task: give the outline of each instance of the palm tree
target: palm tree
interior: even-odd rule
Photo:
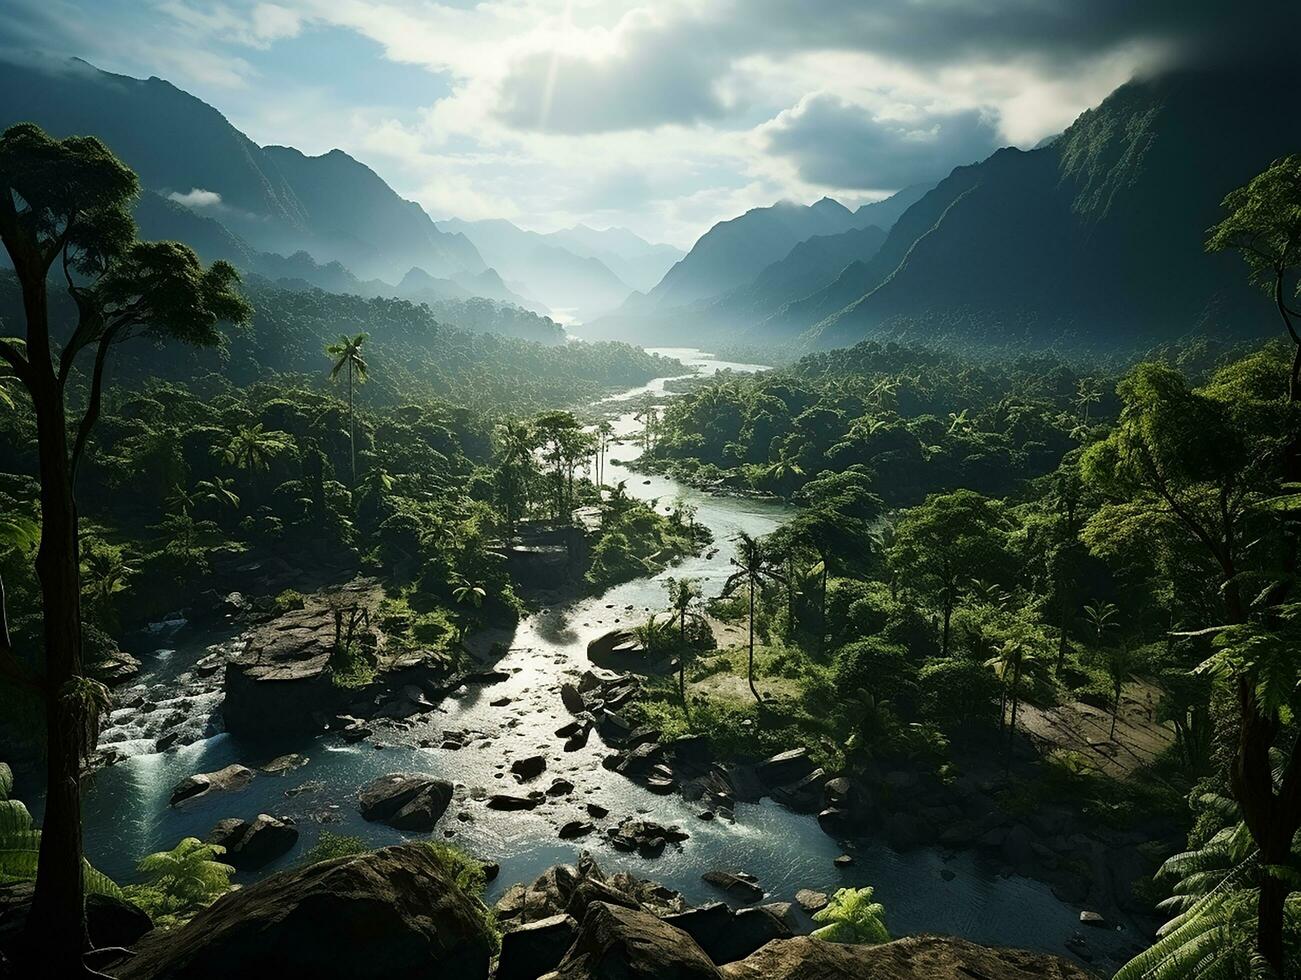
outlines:
[[[603,420],[596,426],[597,446],[597,484],[599,488],[604,487],[605,473],[605,464],[608,448],[611,444],[614,431],[613,425],[607,420]]]
[[[195,486],[195,497],[197,501],[209,503],[218,509],[227,508],[234,510],[240,507],[240,499],[233,489],[235,483],[232,479],[215,476],[211,479],[198,481]]]
[[[250,475],[268,469],[272,459],[289,450],[293,444],[289,433],[278,430],[265,430],[263,424],[259,423],[252,426],[241,426],[233,433],[225,446],[215,448],[214,453],[228,465],[248,471]]]
[[[1040,662],[1037,654],[1028,650],[1021,642],[1009,639],[1000,646],[998,654],[986,661],[986,666],[992,667],[1004,686],[1000,709],[1000,727],[1003,723],[1003,717],[1009,701],[1011,705],[1011,715],[1008,727],[1008,746],[1010,751],[1015,732],[1018,710],[1021,697],[1021,684],[1024,677],[1034,671]]]
[[[367,364],[360,352],[368,334],[360,333],[352,337],[343,334],[339,341],[326,347],[325,352],[333,361],[330,377],[333,381],[346,369],[348,381],[348,405],[352,485],[356,484],[354,397],[354,382],[359,385],[367,380]]]
[[[738,570],[726,580],[722,594],[727,597],[744,584],[748,590],[748,663],[747,672],[749,687],[759,704],[763,700],[754,684],[754,617],[756,593],[765,589],[773,582],[784,582],[786,578],[776,569],[774,559],[763,540],[754,537],[743,530],[736,535],[737,555],[730,561]]]
[[[681,697],[685,705],[685,666],[688,648],[687,628],[689,622],[700,617],[695,607],[702,595],[699,579],[690,578],[675,579],[671,577],[665,582],[673,615],[678,620],[679,632],[679,689]]]

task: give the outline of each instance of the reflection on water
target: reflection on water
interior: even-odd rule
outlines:
[[[999,876],[970,855],[949,855],[930,849],[900,854],[878,844],[855,850],[855,865],[840,870],[831,863],[843,848],[821,832],[815,820],[769,803],[736,806],[736,825],[698,819],[696,807],[679,798],[654,795],[600,766],[606,750],[595,734],[584,749],[565,754],[554,731],[569,719],[558,697],[558,685],[586,669],[586,642],[616,625],[632,625],[664,603],[663,579],[670,574],[700,577],[707,595],[717,594],[729,570],[735,532],[767,534],[790,515],[788,506],[774,501],[717,497],[684,487],[669,478],[631,473],[625,466],[639,451],[632,443],[612,449],[608,480],[625,479],[630,494],[667,503],[682,495],[716,536],[717,553],[689,559],[663,575],[619,585],[602,595],[546,610],[520,623],[499,668],[510,675],[501,683],[461,690],[401,737],[406,744],[342,744],[330,739],[308,739],[252,747],[223,732],[166,754],[141,754],[95,774],[85,799],[86,851],[94,863],[120,880],[131,880],[138,856],[175,844],[182,836],[204,837],[218,820],[266,812],[295,818],[302,834],[297,848],[266,872],[296,861],[324,829],[362,837],[373,846],[396,842],[406,835],[360,819],[355,806],[356,788],[387,771],[413,770],[446,778],[457,784],[457,796],[435,833],[502,865],[493,895],[512,883],[530,879],[554,863],[574,860],[581,845],[593,850],[602,864],[661,881],[696,902],[720,898],[699,876],[713,867],[742,868],[756,875],[774,899],[791,900],[798,889],[873,884],[894,933],[949,932],[979,941],[1062,951],[1062,942],[1077,931],[1077,910],[1058,902],[1046,886],[1026,879]],[[576,844],[558,841],[555,829],[591,800],[611,810],[611,821],[640,814],[663,824],[679,823],[692,839],[652,860],[611,850],[595,835]],[[291,750],[310,756],[306,766],[279,778],[260,774],[245,790],[168,807],[171,789],[182,777],[237,762],[254,767]],[[577,787],[569,799],[548,800],[531,813],[499,813],[484,806],[485,794],[511,791],[516,784],[508,771],[511,759],[541,753],[549,760],[540,787],[563,775]],[[158,651],[146,657],[146,680],[185,684],[188,671],[213,642],[233,642],[225,635],[157,638]],[[721,363],[693,350],[664,349],[699,371],[754,371],[759,366]],[[444,729],[473,733],[464,749],[416,748],[421,738],[440,746]],[[617,398],[617,402],[664,390],[664,378]],[[615,420],[616,432],[629,435],[638,427],[629,412]],[[509,697],[503,708],[488,702]],[[207,708],[195,698],[196,715]]]

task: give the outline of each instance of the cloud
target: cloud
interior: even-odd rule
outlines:
[[[715,87],[726,62],[693,20],[664,22],[658,16],[636,15],[625,18],[609,38],[614,50],[593,53],[586,49],[539,51],[528,54],[511,63],[500,86],[496,117],[510,126],[566,134],[593,133],[720,120],[729,110]]]
[[[801,177],[811,183],[835,187],[866,189],[894,188],[941,178],[958,164],[975,162],[989,155],[999,144],[997,128],[986,114],[974,109],[936,114],[914,113],[904,118],[883,118],[862,107],[845,101],[835,95],[814,94],[778,116],[763,129],[763,140],[768,151],[792,159]]]
[[[168,199],[193,210],[208,209],[218,209],[222,207],[222,196],[217,192],[200,188],[193,188],[189,191],[184,193],[173,191],[167,195]]]
[[[291,143],[316,154],[337,146],[372,164],[399,193],[422,203],[438,217],[501,215],[542,230],[583,222],[630,226],[646,237],[688,244],[714,221],[783,197],[810,202],[826,193],[852,204],[980,158],[999,145],[1033,146],[1134,75],[1218,58],[1271,57],[1298,35],[1301,5],[1289,0],[1138,0],[436,0],[9,0],[0,7],[0,45],[82,55],[103,68],[137,76],[162,75],[220,109],[255,141]]]

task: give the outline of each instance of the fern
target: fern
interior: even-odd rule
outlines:
[[[0,762],[0,883],[35,880],[37,874],[41,835],[25,805],[20,801],[9,798],[13,788],[13,775],[8,765]],[[123,892],[114,881],[84,861],[83,873],[84,885],[86,893],[123,897]]]
[[[1245,825],[1239,820],[1236,804],[1224,797],[1205,795],[1198,800],[1208,812],[1232,824],[1219,830],[1201,847],[1169,857],[1157,875],[1173,882],[1171,896],[1157,905],[1160,910],[1174,915],[1158,932],[1158,941],[1121,968],[1112,980],[1240,980],[1271,975],[1255,950],[1259,882],[1266,869],[1260,864],[1258,851]],[[1285,943],[1293,958],[1288,967],[1295,972],[1301,965],[1301,955],[1296,952],[1301,931],[1301,895],[1292,895],[1285,907]],[[1297,872],[1290,866],[1285,869],[1268,869],[1272,874],[1282,870],[1289,879]]]
[[[885,910],[882,905],[873,901],[873,887],[843,888],[836,891],[828,905],[813,916],[814,921],[826,924],[812,933],[815,938],[834,943],[874,945],[889,942],[890,936],[884,923]]]

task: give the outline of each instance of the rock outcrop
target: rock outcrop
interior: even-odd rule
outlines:
[[[142,941],[135,956],[117,970],[122,980],[228,980],[232,977],[274,976],[279,980],[391,980],[396,977],[437,976],[486,980],[493,941],[476,900],[458,888],[454,876],[425,844],[412,843],[356,856],[343,857],[282,873],[243,889],[230,892],[179,929],[153,933]]]
[[[646,912],[595,901],[588,907],[576,939],[555,971],[556,980],[718,980],[720,974],[716,966],[690,936]]]
[[[359,791],[358,799],[360,812],[365,820],[384,823],[397,829],[426,832],[432,830],[447,808],[452,798],[453,788],[450,783],[418,774],[404,773],[391,773],[374,780]]]
[[[972,980],[977,977],[992,980],[1090,980],[1089,973],[1055,956],[1012,949],[984,947],[961,939],[920,935],[877,946],[861,946],[827,943],[807,936],[772,941],[745,959],[722,968],[722,976],[729,980],[928,980]]]

